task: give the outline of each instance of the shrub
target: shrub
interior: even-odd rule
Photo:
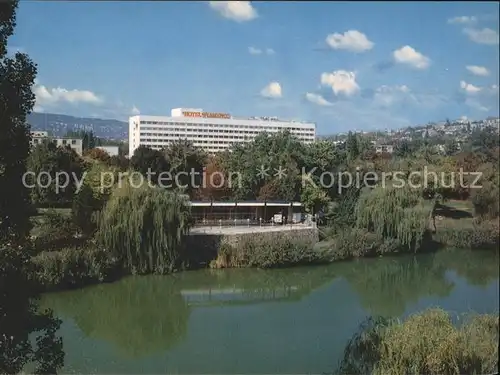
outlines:
[[[37,229],[37,234],[34,239],[34,246],[37,251],[50,251],[80,243],[83,241],[75,236],[77,229],[69,217],[61,214],[50,208],[40,219],[38,228]]]
[[[212,267],[220,268],[227,267],[248,267],[269,268],[282,267],[303,264],[313,263],[319,261],[318,254],[313,247],[313,242],[306,238],[292,238],[283,234],[273,234],[273,236],[244,236],[235,244],[223,243],[220,248],[217,260],[212,263]]]
[[[484,185],[481,189],[476,189],[472,190],[472,201],[474,209],[474,216],[484,218],[495,218],[499,216],[499,192],[498,187],[486,181]]]
[[[113,278],[119,270],[117,260],[108,253],[98,248],[90,246],[79,248],[67,248],[57,251],[43,252],[32,258],[32,262],[34,266],[34,276],[37,281],[45,290],[64,289],[84,286],[93,283],[106,281]]]
[[[475,221],[473,227],[459,228],[441,228],[433,235],[433,239],[437,242],[450,247],[466,249],[473,249],[498,248],[499,242],[499,235],[500,231],[498,222],[494,221]]]
[[[486,374],[498,371],[498,356],[499,320],[498,315],[483,315],[469,316],[460,324],[454,323],[451,316],[443,310],[437,309],[430,309],[411,316],[404,322],[394,320],[372,319],[370,324],[362,327],[362,331],[353,337],[344,353],[344,358],[340,366],[340,373],[377,374],[444,374]]]
[[[327,242],[317,247],[322,249],[318,256],[325,261],[330,262],[360,257],[371,256],[400,252],[405,248],[398,239],[388,238],[385,239],[374,233],[362,228],[346,228],[339,230]]]

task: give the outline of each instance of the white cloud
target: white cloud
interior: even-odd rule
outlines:
[[[275,51],[271,48],[262,49],[250,46],[249,48],[248,46],[248,52],[253,55],[259,55],[264,54],[271,55],[275,54]]]
[[[251,46],[249,47],[248,48],[249,53],[253,55],[257,55],[262,54],[262,50]]]
[[[307,92],[305,96],[308,101],[315,104],[322,106],[330,106],[333,104],[332,103],[328,101],[322,96],[318,94],[311,93]]]
[[[409,65],[415,68],[420,69],[426,69],[430,64],[430,59],[410,46],[407,45],[393,52],[393,56],[396,62]]]
[[[471,24],[476,22],[477,20],[478,19],[474,16],[459,16],[452,18],[448,19],[448,23],[451,24]]]
[[[282,96],[282,89],[280,83],[276,82],[271,82],[265,87],[260,92],[261,96],[268,98],[281,98]]]
[[[326,86],[330,86],[335,94],[335,95],[342,93],[349,97],[359,91],[359,87],[356,81],[356,76],[354,72],[350,72],[342,70],[338,70],[331,73],[322,73],[321,78],[321,84]]]
[[[473,94],[478,92],[481,91],[481,88],[473,85],[464,81],[460,81],[460,86],[466,93]]]
[[[327,36],[326,41],[329,46],[334,49],[342,49],[347,50],[353,52],[363,52],[372,49],[375,44],[369,40],[366,35],[356,30],[349,30],[343,34],[337,33],[331,34]]]
[[[223,16],[223,17],[239,22],[249,21],[258,17],[256,9],[252,6],[250,1],[209,1],[209,6]]]
[[[49,88],[43,85],[35,84],[34,89],[34,93],[36,97],[36,105],[44,107],[45,106],[54,105],[62,103],[67,103],[76,104],[80,103],[95,104],[101,104],[104,100],[92,92],[87,90],[79,90],[75,89],[69,90],[61,87],[53,88]]]
[[[33,109],[33,112],[37,112],[41,113],[45,111],[45,109],[43,107],[35,105]]]
[[[471,66],[467,66],[466,69],[470,72],[475,75],[482,76],[488,76],[489,74],[489,72],[487,68],[481,66],[477,66],[473,65]]]
[[[131,114],[135,116],[135,115],[139,115],[140,114],[140,110],[134,105],[133,106],[130,112],[131,112]]]
[[[492,29],[488,28],[479,29],[469,28],[465,28],[463,31],[469,38],[473,42],[481,44],[494,45],[499,44],[499,36],[498,32]]]

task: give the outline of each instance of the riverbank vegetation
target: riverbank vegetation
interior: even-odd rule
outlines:
[[[102,157],[93,160],[90,153],[79,161],[83,167],[74,169],[87,173],[83,186],[72,198],[71,225],[63,225],[61,218],[49,213],[47,223],[53,222],[54,232],[65,232],[66,241],[60,241],[64,248],[92,248],[91,254],[108,253],[106,265],[118,263],[118,269],[125,273],[167,273],[194,263],[179,255],[190,226],[189,211],[181,202],[183,194],[191,199],[237,200],[241,199],[274,200],[302,200],[308,212],[321,214],[318,220],[321,242],[315,246],[280,238],[263,242],[260,237],[253,237],[236,248],[222,247],[219,257],[211,263],[213,267],[246,266],[269,268],[311,263],[323,263],[365,256],[377,256],[397,253],[430,251],[439,247],[498,248],[498,201],[494,193],[498,187],[498,167],[493,162],[499,158],[494,151],[496,144],[480,145],[473,139],[455,154],[441,155],[423,141],[414,153],[374,154],[363,136],[351,134],[345,145],[337,145],[327,140],[308,145],[302,144],[287,132],[273,135],[262,134],[255,141],[235,147],[233,151],[210,157],[188,143],[175,143],[161,151],[140,147],[131,159],[131,166],[124,169],[107,164]],[[230,170],[240,171],[241,183],[234,186],[223,185],[216,188],[206,184],[198,189],[159,188],[155,180],[139,189],[125,188],[133,171],[146,175],[150,166],[156,173],[197,171],[205,164],[210,173],[219,172],[229,180]],[[451,188],[439,179],[422,187],[412,187],[410,183],[422,182],[422,176],[410,181],[411,172],[424,172],[424,168],[448,174],[456,180],[460,170],[484,170],[484,186],[481,193],[457,184]],[[325,187],[320,184],[321,174],[345,171],[358,174],[360,181],[367,180],[362,186],[346,186],[345,176]],[[273,166],[285,165],[292,171],[285,181],[275,177],[256,178],[255,171],[262,164]],[[390,172],[396,170],[403,172],[400,182],[389,178],[384,182],[366,178],[369,173]],[[313,171],[308,175],[313,184],[306,182],[302,188],[300,170]],[[44,228],[40,237],[56,236],[51,229]],[[57,251],[57,246],[47,246],[44,251]],[[103,187],[100,177],[103,172],[107,179]],[[96,267],[96,271],[87,271],[93,275],[99,274],[101,267]],[[467,147],[482,156],[471,156]],[[34,242],[48,243],[38,236]],[[59,255],[51,255],[50,259],[61,259]],[[42,270],[39,274],[50,274],[50,270]],[[53,263],[37,262],[38,266]],[[74,272],[86,272],[85,267]],[[88,255],[88,251],[74,250]],[[204,179],[212,179],[205,173]],[[59,198],[53,201],[56,207]]]
[[[499,315],[472,315],[455,319],[448,313],[440,309],[430,309],[410,316],[403,321],[393,319],[371,318],[361,325],[359,333],[355,334],[345,349],[344,358],[339,367],[338,374],[435,374],[439,375],[458,374],[492,374],[498,372]]]

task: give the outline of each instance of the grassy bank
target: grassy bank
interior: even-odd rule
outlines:
[[[499,314],[474,315],[454,318],[448,313],[439,309],[430,309],[409,317],[403,321],[396,320],[370,319],[361,326],[359,331],[346,346],[343,359],[339,366],[337,374],[363,374],[386,375],[407,374],[411,375],[428,374],[444,375],[459,374],[492,374],[498,372]]]
[[[435,230],[433,234],[433,239],[442,246],[469,249],[478,249],[493,248],[498,249],[499,243],[499,232],[500,234],[498,219],[490,220],[480,221],[473,217],[473,211],[472,204],[468,201],[449,201],[436,207]]]

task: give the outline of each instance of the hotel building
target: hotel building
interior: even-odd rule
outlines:
[[[172,109],[170,117],[137,115],[129,118],[129,156],[131,157],[137,148],[142,145],[158,150],[177,140],[182,139],[190,141],[197,147],[201,148],[210,153],[214,153],[228,149],[233,144],[252,141],[257,135],[264,132],[273,133],[287,130],[301,141],[305,143],[315,142],[315,124],[310,122],[290,121],[281,120],[275,117],[253,117],[247,118],[235,117],[225,113],[211,113],[205,112],[201,109],[185,108]]]

